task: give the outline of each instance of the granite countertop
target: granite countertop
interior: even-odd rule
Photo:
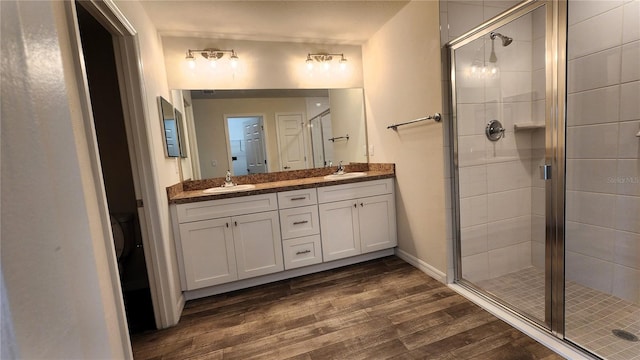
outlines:
[[[256,188],[249,190],[215,194],[207,194],[202,191],[208,188],[219,186],[220,178],[195,181],[186,181],[167,188],[169,204],[180,204],[211,200],[231,198],[311,188],[390,178],[395,178],[395,164],[376,164],[372,166],[351,166],[346,166],[346,172],[361,171],[367,175],[352,178],[333,180],[324,180],[324,176],[336,171],[328,168],[320,174],[316,171],[306,171],[278,173],[252,182],[246,177],[234,177],[233,180],[239,184],[253,184]],[[312,176],[302,177],[307,173]]]

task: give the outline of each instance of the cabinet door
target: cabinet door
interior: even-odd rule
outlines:
[[[358,211],[355,200],[333,202],[319,205],[323,259],[325,262],[357,255],[361,253],[360,242]]]
[[[232,230],[230,226],[230,218],[199,221],[180,225],[180,233],[186,281],[185,290],[191,290],[233,281],[238,279],[237,273]]]
[[[279,220],[277,211],[266,212],[232,217],[232,220],[236,259],[239,279],[243,279],[278,272],[284,270],[283,261],[282,245],[280,233]]]
[[[360,235],[360,239],[363,253],[371,252],[395,247],[397,243],[395,204],[393,194],[363,198],[358,200]]]

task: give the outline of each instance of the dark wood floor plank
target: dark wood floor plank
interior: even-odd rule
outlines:
[[[132,345],[135,359],[155,360],[191,359],[284,359],[307,360],[330,359],[428,359],[432,360],[487,359],[562,359],[551,351],[483,310],[440,283],[393,256],[359,264],[187,302],[180,323],[173,328],[132,335]]]

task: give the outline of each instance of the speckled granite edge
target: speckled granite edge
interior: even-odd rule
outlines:
[[[395,178],[395,164],[375,164],[359,163],[345,165],[346,172],[368,172],[367,176],[340,180],[326,180],[322,177],[336,172],[336,167],[322,168],[262,174],[233,177],[233,181],[239,184],[256,184],[256,189],[244,191],[211,195],[201,193],[205,189],[221,186],[224,182],[224,178],[215,178],[195,181],[191,180],[167,187],[167,193],[170,204],[176,204],[253,195],[310,188],[389,178]]]

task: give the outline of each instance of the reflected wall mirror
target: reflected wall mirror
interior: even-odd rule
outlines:
[[[168,157],[186,157],[186,146],[185,141],[181,141],[182,134],[184,134],[184,126],[181,113],[175,109],[169,101],[160,96],[158,99],[159,110],[164,134],[165,148],[165,155]]]
[[[367,162],[364,96],[362,87],[345,89],[275,89],[253,90],[186,90],[191,100],[192,121],[187,121],[187,133],[194,134],[196,138],[190,148],[198,152],[197,156],[191,156],[192,174],[200,174],[199,178],[223,177],[228,169],[235,176],[259,173],[306,169],[335,165],[341,161],[345,164],[352,162]]]

